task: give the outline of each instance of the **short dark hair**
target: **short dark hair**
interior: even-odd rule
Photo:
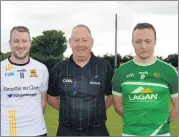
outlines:
[[[87,29],[90,34],[91,34],[91,30],[85,25],[83,24],[79,24],[75,26],[72,31],[72,33],[74,29],[79,27],[83,27]]]
[[[29,35],[29,39],[30,37],[30,33],[28,28],[24,26],[16,26],[12,28],[10,32],[10,39],[11,41],[11,36],[12,32],[16,30],[16,31],[21,32],[27,32]]]
[[[153,25],[149,23],[138,23],[134,28],[132,34],[133,36],[134,31],[137,29],[152,29],[154,32],[155,40],[157,38],[156,35],[156,31]]]

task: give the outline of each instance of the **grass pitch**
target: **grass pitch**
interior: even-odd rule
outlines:
[[[108,119],[106,125],[107,123],[107,127],[110,134],[110,136],[121,136],[122,132],[122,128],[123,122],[121,118],[114,110],[113,106],[111,106],[107,111],[107,117]],[[47,127],[48,136],[56,136],[57,129],[58,125],[58,111],[57,111],[51,107],[47,105],[45,115],[45,119]],[[178,120],[172,122],[170,127],[171,131],[171,135],[174,136],[179,136],[178,131]]]

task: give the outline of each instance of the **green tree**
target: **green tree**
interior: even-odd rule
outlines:
[[[101,57],[100,55],[99,57],[104,59],[109,62],[113,69],[114,69],[114,60],[115,56],[107,53],[108,54],[106,54]],[[117,54],[117,65],[119,65],[119,61],[120,63],[122,58],[120,54]]]
[[[0,51],[0,61],[2,61],[8,58],[11,54],[11,52],[3,53]]]
[[[134,58],[133,57],[130,53],[129,55],[127,55],[123,56],[122,61],[124,63]]]
[[[31,57],[45,64],[48,67],[49,71],[57,61],[65,59],[64,58],[64,52],[66,51],[67,47],[67,40],[65,36],[64,37],[64,32],[63,32],[59,30],[47,30],[42,32],[42,35],[37,36],[32,38],[32,46],[30,54]]]
[[[175,67],[178,67],[178,54],[171,54],[169,55],[168,56],[168,57],[164,59],[165,62],[170,63]]]
[[[64,37],[64,32],[55,30],[49,30],[41,32],[43,34],[32,38],[32,44],[31,53],[30,55],[35,57],[41,60],[41,59],[46,58],[50,59],[57,58],[62,59],[63,57],[63,53],[66,51],[67,47],[67,41],[65,35]]]

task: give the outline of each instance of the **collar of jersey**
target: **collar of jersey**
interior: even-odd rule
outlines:
[[[95,59],[95,54],[94,56],[93,52],[91,52],[91,57],[89,61],[85,66],[89,64],[92,64],[93,63]],[[77,66],[80,67],[80,66],[75,63],[73,59],[73,55],[70,56],[70,61]]]
[[[157,60],[157,57],[155,57],[155,61],[154,59],[153,63],[149,64],[143,64],[137,63],[133,58],[133,61],[136,65],[141,66],[150,66],[154,64]]]
[[[14,65],[21,66],[27,65],[30,61],[30,58],[28,58],[28,61],[26,63],[20,64],[15,63],[10,60],[10,56],[9,55],[8,60],[9,62]]]

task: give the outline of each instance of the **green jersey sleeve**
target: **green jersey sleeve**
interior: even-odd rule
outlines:
[[[120,78],[120,71],[121,70],[117,69],[114,74],[112,80],[112,94],[115,95],[122,96],[122,87],[121,86],[122,82]]]
[[[169,85],[170,93],[171,97],[175,97],[178,96],[178,73],[176,69],[172,67],[172,68],[169,74],[170,74],[169,79],[168,77],[169,82],[168,80],[169,83]]]

